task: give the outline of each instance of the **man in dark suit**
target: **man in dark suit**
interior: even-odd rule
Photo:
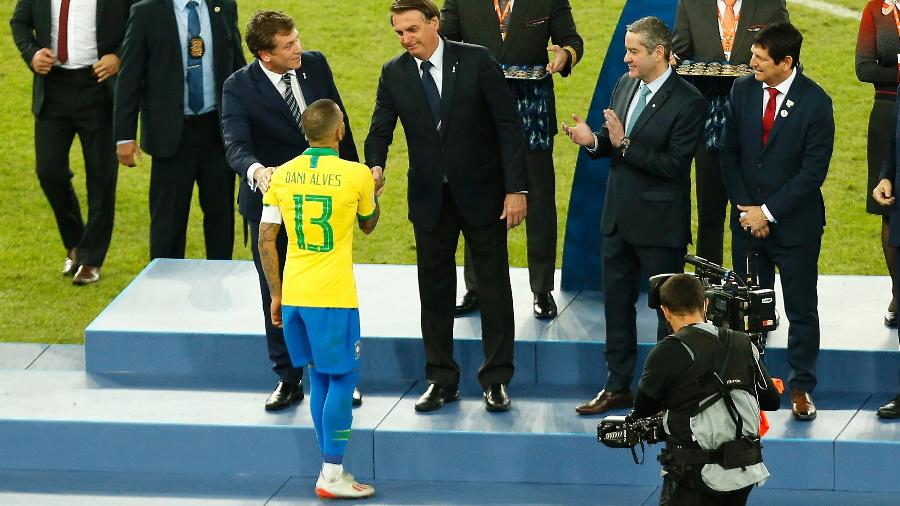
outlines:
[[[256,59],[225,80],[222,106],[222,124],[227,158],[230,165],[240,178],[239,209],[246,220],[252,237],[251,250],[259,278],[269,357],[280,380],[265,403],[266,411],[277,411],[303,399],[302,369],[293,367],[285,343],[282,329],[273,325],[269,316],[271,298],[258,253],[259,226],[262,209],[262,195],[267,189],[274,168],[298,156],[309,146],[299,123],[300,116],[307,105],[325,97],[336,102],[344,114],[345,135],[340,144],[340,155],[346,160],[359,161],[347,116],[329,66],[323,54],[316,51],[303,51],[293,19],[279,11],[258,11],[250,18],[245,33],[246,44]],[[285,263],[287,236],[283,227],[275,240],[282,270]],[[361,402],[361,398],[354,396],[354,403]]]
[[[595,398],[575,407],[579,414],[598,414],[612,409],[630,406],[633,401],[631,387],[637,355],[636,308],[641,281],[651,275],[682,271],[687,245],[690,241],[690,177],[691,157],[701,137],[705,108],[702,95],[670,68],[671,34],[665,24],[656,17],[644,17],[627,26],[624,60],[630,71],[621,77],[612,93],[610,108],[604,111],[605,125],[595,134],[581,118],[574,116],[576,126],[564,126],[564,130],[575,143],[586,147],[592,157],[609,156],[611,163],[601,224],[603,236],[603,287],[606,324],[606,360],[609,374],[604,388]],[[669,333],[664,318],[660,315],[657,336],[660,340]]]
[[[141,117],[141,144],[152,157],[149,204],[150,208],[150,258],[184,258],[186,230],[194,182],[197,182],[200,205],[204,215],[203,224],[207,259],[231,259],[234,231],[234,175],[226,161],[220,127],[220,100],[225,79],[245,64],[237,22],[237,8],[234,0],[143,0],[133,6],[123,46],[123,63],[116,89],[114,118],[118,160],[128,166],[134,166],[141,150],[136,140],[138,111]]]
[[[21,55],[33,73],[32,111],[35,117],[36,170],[41,186],[53,210],[67,255],[62,272],[77,285],[96,283],[110,243],[113,228],[117,171],[112,126],[113,93],[120,62],[121,46],[132,1],[106,0],[83,1],[73,6],[70,0],[57,1],[55,13],[50,0],[18,0],[10,23],[15,43]],[[87,224],[83,222],[80,205],[71,182],[73,175],[68,164],[69,152],[76,133],[80,140],[84,157],[88,198]]]
[[[896,204],[896,198],[895,189],[900,187],[897,168],[900,155],[898,139],[900,135],[900,121],[894,127],[894,131],[890,138],[889,148],[881,167],[880,181],[873,191],[873,197],[880,205],[890,207],[890,219],[888,223],[890,227],[889,240],[890,247],[896,248],[900,247],[900,209]],[[876,413],[880,418],[889,419],[895,419],[900,418],[900,392],[895,398],[879,408]],[[900,284],[900,276],[895,275],[892,280],[895,290]],[[894,255],[895,265],[894,273],[900,273],[896,268],[900,261],[900,256]],[[900,337],[900,329],[897,336]]]
[[[455,255],[460,230],[471,247],[482,306],[482,334],[485,358],[478,373],[488,411],[507,410],[510,404],[506,388],[513,374],[514,325],[505,230],[519,224],[526,215],[524,144],[521,121],[516,112],[513,97],[496,62],[484,48],[442,39],[439,35],[439,10],[431,0],[395,0],[391,7],[392,25],[406,52],[383,65],[370,131],[365,142],[366,163],[379,174],[384,166],[398,117],[402,121],[409,151],[408,193],[409,215],[415,232],[423,339],[425,344],[427,389],[415,405],[418,411],[432,411],[458,398],[459,367],[453,358],[453,321],[456,284]]]
[[[549,74],[558,73],[564,77],[568,76],[585,51],[583,41],[577,32],[568,0],[500,0],[494,5],[488,1],[446,0],[441,11],[441,33],[449,39],[485,46],[501,65],[535,67],[544,67]],[[528,217],[526,224],[529,277],[534,299],[533,308],[535,317],[543,319],[556,317],[558,311],[552,295],[556,259],[557,221],[553,159],[553,138],[557,131],[553,78],[538,80],[507,79],[522,119],[527,142],[526,165],[528,180]],[[478,308],[477,291],[469,248],[466,247],[465,281],[467,291],[457,305],[457,316]],[[548,60],[548,52],[553,53],[553,61]]]
[[[784,0],[680,0],[676,12],[673,41],[673,51],[676,59],[709,62],[729,62],[733,64],[749,64],[751,56],[750,48],[755,34],[771,23],[788,21],[789,17]],[[727,107],[727,97],[734,79],[723,77],[699,77],[692,80],[707,100],[708,120],[704,138],[697,150],[695,160],[698,222],[696,254],[718,264],[723,264],[723,241],[727,194],[722,181],[718,147]]]
[[[789,381],[794,418],[811,421],[817,415],[811,394],[816,385],[815,366],[819,348],[820,334],[817,307],[817,265],[825,220],[825,210],[821,189],[826,177],[833,148],[835,127],[830,96],[797,68],[803,35],[790,23],[775,23],[760,31],[753,44],[751,63],[755,75],[736,79],[729,100],[729,112],[720,150],[723,178],[731,203],[732,255],[736,273],[745,277],[748,254],[755,256],[755,272],[761,287],[774,288],[776,266],[781,275],[786,315],[789,321],[788,342]]]

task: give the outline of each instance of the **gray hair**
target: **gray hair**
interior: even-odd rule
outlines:
[[[663,21],[656,17],[648,16],[639,19],[627,25],[626,30],[641,36],[641,44],[647,48],[648,52],[653,52],[657,46],[662,46],[664,50],[664,58],[668,60],[672,47],[672,33]]]

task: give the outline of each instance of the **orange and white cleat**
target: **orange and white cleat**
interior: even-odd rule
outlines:
[[[325,480],[321,473],[317,479],[315,491],[318,497],[325,499],[349,499],[370,497],[375,493],[375,489],[371,485],[363,484],[356,482],[352,474],[345,472],[334,482],[329,482]]]

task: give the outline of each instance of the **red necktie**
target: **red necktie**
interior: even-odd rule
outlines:
[[[769,134],[774,124],[776,105],[776,98],[779,92],[775,87],[767,87],[766,90],[769,94],[769,99],[766,106],[762,120],[762,144],[765,145]]]
[[[68,59],[67,38],[67,30],[69,10],[70,0],[62,0],[60,10],[59,21],[58,44],[58,60],[62,63],[66,63]]]

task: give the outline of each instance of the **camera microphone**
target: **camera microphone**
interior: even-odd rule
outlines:
[[[732,271],[705,259],[691,254],[686,254],[684,258],[685,262],[715,275],[723,277],[729,275]]]

